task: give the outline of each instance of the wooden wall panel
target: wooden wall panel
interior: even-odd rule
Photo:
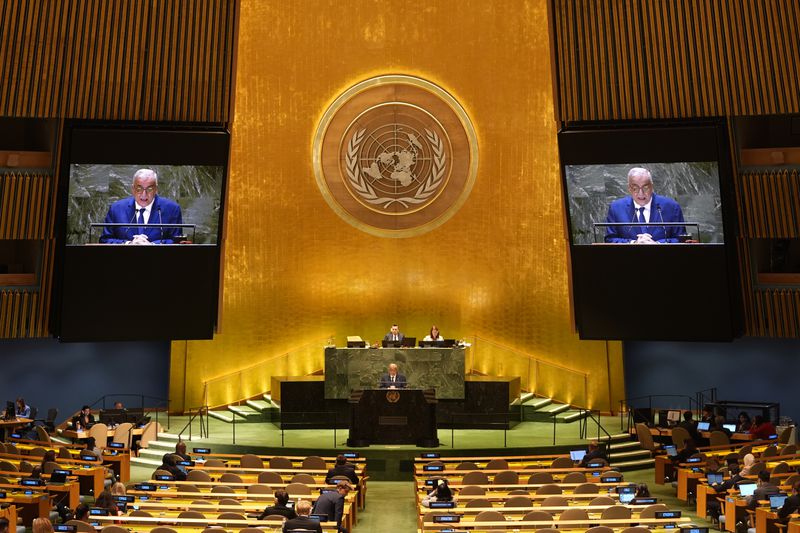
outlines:
[[[44,221],[52,218],[50,207],[52,177],[46,174],[35,174],[8,172],[0,176],[0,233],[0,239],[43,239],[46,235]]]
[[[800,28],[800,5],[794,0],[634,0],[551,0],[551,28],[556,79],[556,112],[558,120],[565,121],[754,115],[800,112],[800,46],[796,37]]]
[[[209,122],[220,123],[229,121],[234,57],[236,1],[231,0],[116,0],[110,3],[87,0],[0,0],[0,80],[0,116]]]

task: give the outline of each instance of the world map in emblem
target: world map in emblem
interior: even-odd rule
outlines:
[[[477,165],[477,144],[474,130],[463,108],[446,91],[424,80],[407,76],[385,76],[361,82],[340,95],[326,112],[317,130],[314,143],[314,171],[319,188],[329,206],[346,221],[366,232],[387,237],[403,237],[424,233],[446,222],[466,200],[474,182]]]

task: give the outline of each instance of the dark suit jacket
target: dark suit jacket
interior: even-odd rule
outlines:
[[[143,234],[147,235],[149,241],[154,243],[171,244],[177,236],[182,234],[181,228],[162,228],[157,226],[152,228],[128,227],[105,227],[100,238],[100,243],[110,243],[119,244],[132,240],[134,235]],[[156,195],[151,210],[148,225],[163,224],[183,224],[180,206],[174,202]],[[136,223],[137,214],[135,201],[132,196],[113,203],[110,207],[105,219],[105,223]]]
[[[585,467],[595,459],[600,459],[598,458],[606,459],[605,454],[599,449],[592,451],[586,453],[583,458],[579,464],[579,467]]]
[[[329,521],[336,521],[337,527],[340,527],[343,513],[345,497],[336,491],[321,494],[313,506],[312,514],[327,515]]]
[[[260,520],[266,519],[265,518],[270,515],[278,515],[283,516],[290,520],[298,517],[295,511],[285,506],[277,505],[273,505],[265,508],[261,515],[257,518]]]
[[[318,533],[322,533],[322,528],[319,521],[310,518],[306,516],[298,516],[298,517],[285,521],[283,527],[283,532],[287,532],[295,530],[304,530],[317,531]]]
[[[91,413],[85,417],[80,414],[72,418],[73,427],[80,423],[83,430],[89,427],[95,423],[95,419]]]
[[[391,332],[385,335],[384,338],[385,341],[393,341],[393,336]],[[398,341],[396,342],[401,342],[404,338],[404,334],[400,331],[398,334]]]
[[[326,483],[331,484],[331,478],[338,476],[346,476],[350,480],[352,484],[358,484],[358,477],[356,473],[353,465],[345,464],[346,465],[335,466],[329,470],[326,476]]]
[[[610,205],[605,222],[616,223],[627,223],[631,225],[610,227],[606,228],[605,242],[611,242],[626,243],[637,239],[637,233],[649,233],[654,241],[661,242],[679,242],[678,235],[685,234],[685,226],[649,226],[641,227],[636,225],[637,218],[633,199],[629,196],[612,201]],[[653,194],[650,213],[650,223],[667,222],[684,222],[682,211],[678,203],[669,198]]]
[[[380,388],[389,388],[394,385],[397,388],[403,388],[407,387],[407,381],[406,377],[402,374],[398,373],[396,376],[396,380],[393,384],[388,373],[382,376],[379,385]]]
[[[789,515],[797,512],[800,507],[800,495],[791,495],[785,500],[784,504],[778,511],[778,518],[781,520],[786,520]]]
[[[746,479],[738,474],[737,474],[717,485],[712,486],[717,493],[722,493],[732,488],[737,487],[739,483]]]
[[[770,494],[776,494],[780,492],[779,488],[774,484],[767,482],[756,488],[753,495],[748,501],[748,509],[756,509],[759,500],[768,500]]]

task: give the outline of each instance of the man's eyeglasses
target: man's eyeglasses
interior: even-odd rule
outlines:
[[[145,192],[149,195],[149,194],[153,194],[156,190],[156,186],[151,186],[144,188],[138,185],[134,187],[134,192],[138,194]]]
[[[637,193],[641,192],[648,193],[652,191],[652,184],[647,184],[640,187],[635,185],[631,185],[629,186],[629,190],[633,193]]]

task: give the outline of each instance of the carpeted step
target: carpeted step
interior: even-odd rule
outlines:
[[[588,416],[589,412],[585,410],[578,410],[570,409],[557,416],[557,421],[563,423],[570,423],[578,421]]]
[[[628,451],[641,449],[641,444],[637,441],[627,441],[613,442],[607,447],[613,451]]]
[[[628,441],[631,439],[631,435],[627,433],[621,433],[617,434],[613,434],[609,437],[610,436],[603,435],[598,438],[590,438],[586,440],[595,440],[603,442],[609,442]]]
[[[234,415],[228,411],[218,411],[210,410],[208,412],[209,416],[217,419],[230,424],[233,420]]]
[[[616,451],[611,454],[612,458],[612,462],[616,463],[618,461],[637,460],[643,458],[649,458],[652,456],[648,450],[640,449],[634,449],[636,450],[624,451]]]
[[[265,421],[264,413],[247,405],[229,405],[228,410],[238,417],[242,419],[243,422],[261,422]],[[237,423],[241,420],[237,419]]]
[[[654,458],[648,458],[646,459],[642,459],[618,462],[614,461],[611,465],[615,470],[621,471],[625,471],[649,469],[654,467]]]
[[[274,408],[273,404],[265,400],[246,400],[246,405],[258,412],[263,412]]]

